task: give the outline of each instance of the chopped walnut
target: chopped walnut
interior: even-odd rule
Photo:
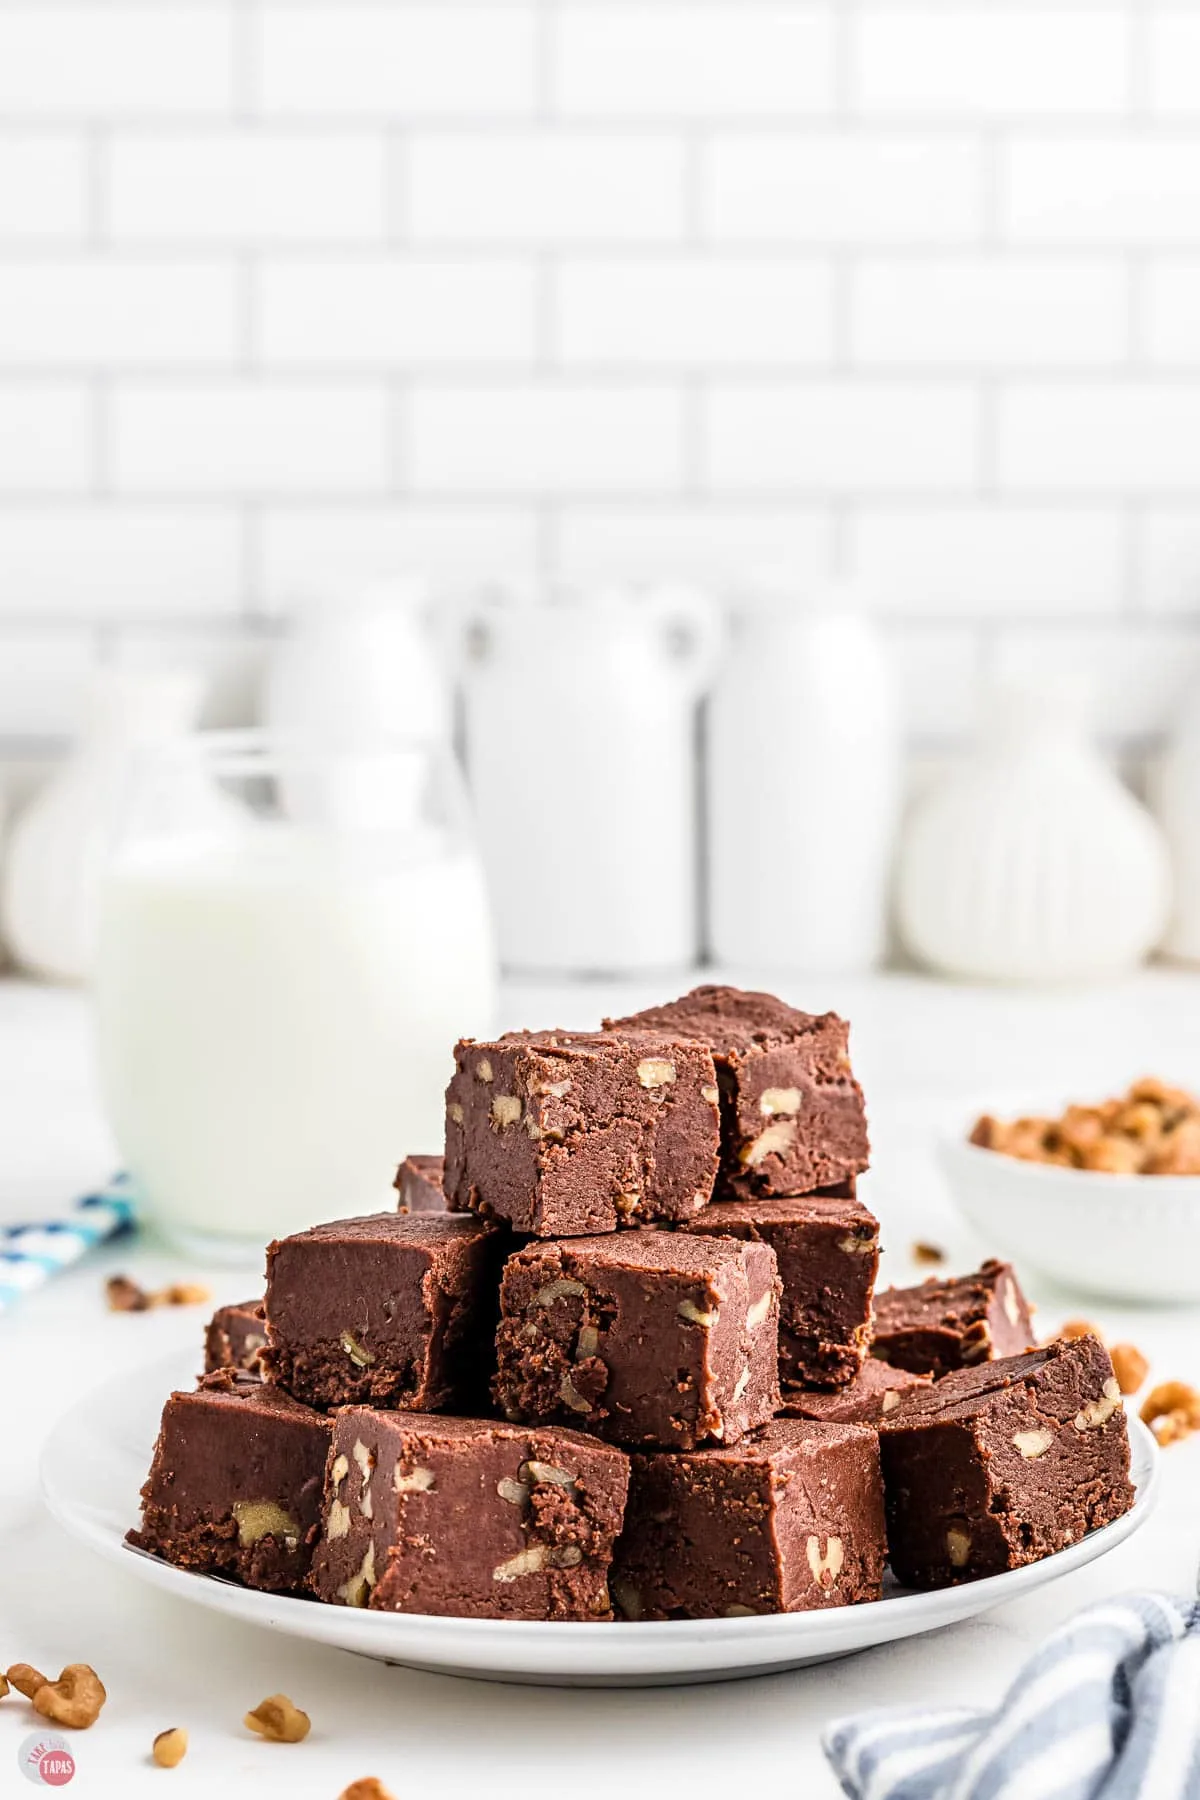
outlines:
[[[125,1312],[147,1310],[151,1304],[150,1296],[141,1286],[125,1275],[121,1274],[109,1277],[105,1284],[105,1292],[109,1310]]]
[[[151,1296],[151,1303],[159,1305],[184,1306],[206,1304],[212,1297],[211,1290],[201,1284],[189,1283],[175,1283]]]
[[[1093,1105],[1072,1104],[1056,1119],[1032,1116],[1004,1122],[989,1115],[980,1116],[970,1134],[971,1143],[1017,1158],[1102,1172],[1129,1174],[1200,1174],[1200,1101],[1186,1091],[1169,1086],[1149,1076],[1133,1083],[1125,1095]]]
[[[1200,1392],[1181,1381],[1170,1381],[1156,1386],[1147,1397],[1141,1409],[1141,1418],[1152,1430],[1162,1447],[1200,1430]]]
[[[159,1290],[146,1290],[124,1274],[108,1278],[105,1285],[107,1301],[110,1311],[141,1311],[164,1306],[179,1306],[205,1304],[211,1299],[211,1291],[198,1283],[175,1283]]]
[[[1103,1333],[1096,1325],[1086,1320],[1075,1319],[1066,1321],[1055,1336],[1060,1339],[1070,1341],[1087,1336],[1093,1336],[1103,1343]]]
[[[184,1759],[188,1746],[188,1737],[186,1731],[177,1727],[168,1729],[156,1735],[152,1745],[153,1760],[161,1767],[174,1768]]]
[[[31,1696],[34,1710],[52,1722],[70,1729],[87,1729],[96,1721],[107,1697],[105,1688],[94,1670],[88,1664],[72,1664],[63,1669],[56,1683],[47,1682]]]
[[[17,1663],[8,1667],[5,1673],[8,1685],[31,1701],[37,1691],[48,1684],[48,1678],[33,1666],[23,1663]]]
[[[1151,1428],[1160,1447],[1165,1447],[1174,1442],[1191,1435],[1194,1428],[1191,1422],[1189,1413],[1184,1409],[1175,1409],[1170,1412],[1160,1416],[1153,1421]]]
[[[946,1259],[946,1252],[939,1246],[927,1241],[917,1240],[911,1246],[910,1253],[912,1258],[916,1263],[924,1265],[934,1265],[943,1263]]]
[[[296,1707],[286,1695],[270,1696],[243,1717],[247,1728],[270,1741],[291,1743],[302,1741],[309,1733],[311,1726],[309,1716]]]
[[[1122,1342],[1111,1347],[1110,1354],[1115,1374],[1122,1394],[1128,1396],[1136,1393],[1144,1382],[1149,1371],[1149,1362],[1142,1352],[1132,1343]]]

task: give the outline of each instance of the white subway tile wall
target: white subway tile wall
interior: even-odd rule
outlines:
[[[500,575],[692,577],[744,591],[762,570],[805,589],[836,573],[860,576],[894,651],[915,740],[938,747],[970,732],[989,674],[1064,663],[1095,674],[1106,732],[1135,746],[1159,733],[1200,662],[1200,0],[0,0],[0,745],[64,733],[94,657],[195,656],[221,685],[215,717],[246,706],[266,637],[295,601],[386,571],[420,567],[446,595]]]

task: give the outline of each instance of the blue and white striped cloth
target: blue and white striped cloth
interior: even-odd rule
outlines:
[[[1023,1668],[995,1710],[898,1708],[868,1712],[833,1722],[823,1736],[823,1748],[849,1800],[1200,1800],[1200,1603],[1146,1591],[1094,1605],[1055,1632]]]
[[[131,1229],[137,1220],[132,1186],[126,1176],[116,1176],[102,1191],[81,1198],[60,1218],[33,1224],[0,1226],[0,1312],[78,1260],[94,1246]]]

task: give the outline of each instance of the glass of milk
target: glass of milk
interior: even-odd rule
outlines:
[[[144,1196],[146,1212],[170,1238],[201,1256],[256,1259],[268,1239],[318,1222],[393,1207],[392,1177],[406,1153],[440,1151],[453,1044],[460,1035],[488,1035],[495,999],[495,957],[489,912],[462,784],[448,748],[400,742],[354,752],[251,733],[209,733],[147,753],[134,776],[128,813],[106,880],[96,992],[101,1083],[120,1149]]]

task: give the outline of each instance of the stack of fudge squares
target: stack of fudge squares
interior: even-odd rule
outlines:
[[[844,1605],[880,1599],[886,1562],[902,1585],[935,1589],[1033,1562],[1116,1518],[1132,1504],[1126,1419],[1107,1351],[1091,1336],[1034,1349],[1029,1309],[1010,1266],[990,1261],[972,1276],[875,1294],[879,1225],[855,1194],[869,1155],[863,1097],[849,1064],[845,1021],[796,1011],[769,995],[706,987],[592,1033],[526,1032],[458,1044],[447,1098],[445,1157],[409,1156],[399,1169],[397,1211],[320,1225],[269,1246],[264,1300],[221,1309],[208,1328],[205,1377],[167,1402],[133,1544],[173,1562],[266,1589],[381,1610],[549,1620],[720,1618]]]

